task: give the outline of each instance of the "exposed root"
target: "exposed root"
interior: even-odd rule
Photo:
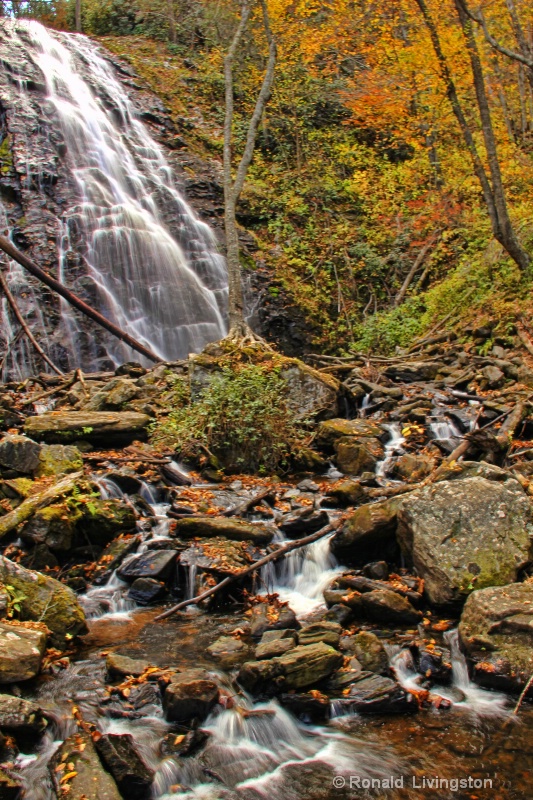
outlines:
[[[227,335],[222,341],[223,342],[242,349],[249,347],[255,347],[272,352],[275,350],[266,340],[254,333],[246,322],[240,321],[232,325]]]

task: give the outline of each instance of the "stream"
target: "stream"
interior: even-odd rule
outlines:
[[[103,586],[91,586],[81,598],[91,628],[77,657],[67,668],[40,679],[34,698],[52,720],[36,753],[20,754],[15,765],[22,778],[27,800],[53,800],[55,796],[49,777],[49,762],[63,740],[77,730],[73,707],[100,733],[131,734],[142,758],[153,771],[152,798],[156,800],[284,800],[289,797],[304,800],[335,797],[452,798],[494,797],[509,800],[527,797],[528,772],[533,748],[533,709],[523,708],[519,717],[511,717],[512,705],[507,697],[473,685],[454,629],[445,633],[442,643],[451,650],[453,673],[452,684],[430,690],[447,702],[442,709],[435,708],[408,715],[363,715],[354,713],[341,701],[332,701],[327,725],[301,722],[275,700],[257,703],[240,689],[236,708],[218,706],[201,727],[207,737],[205,746],[187,758],[166,753],[164,743],[177,727],[165,721],[157,683],[145,683],[134,688],[126,703],[106,690],[105,655],[114,650],[135,658],[146,658],[155,666],[175,668],[206,667],[231,696],[235,696],[234,674],[216,669],[205,648],[221,633],[230,632],[239,625],[239,615],[188,610],[159,624],[153,621],[161,608],[140,608],[127,595],[128,585],[113,572]],[[288,602],[300,620],[310,621],[323,606],[322,590],[342,569],[330,552],[328,537],[292,554],[281,563],[263,568],[262,585]],[[422,680],[409,650],[402,646],[405,635],[377,628],[373,630],[385,641],[392,672],[407,691],[418,691]],[[140,492],[153,511],[153,527],[141,532],[140,551],[164,539],[169,527],[168,505],[159,502],[151,488],[145,484]],[[401,451],[402,437],[397,428],[391,428],[384,463]],[[110,478],[98,479],[102,495],[128,498]],[[492,782],[492,790],[475,794],[476,781]],[[193,593],[195,573],[189,574],[186,595]],[[437,794],[434,790],[436,775],[440,781]],[[387,474],[381,463],[377,475]]]

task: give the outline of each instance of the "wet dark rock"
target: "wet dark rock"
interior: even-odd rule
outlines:
[[[135,439],[143,439],[146,435],[146,430],[151,420],[146,414],[124,411],[116,412],[62,411],[47,413],[25,419],[24,432],[40,441],[66,443],[81,439],[106,447],[111,447],[129,443]]]
[[[128,592],[128,597],[138,604],[144,606],[161,600],[166,591],[165,583],[151,578],[137,578],[131,586]]]
[[[325,723],[329,716],[329,698],[325,695],[315,692],[295,693],[283,693],[279,698],[280,703],[292,714],[304,722],[318,724]]]
[[[182,518],[176,522],[175,532],[178,537],[185,538],[210,538],[219,536],[236,541],[250,541],[258,545],[267,544],[273,539],[273,531],[265,525],[260,523],[251,523],[237,518],[219,517],[195,517]]]
[[[52,551],[56,553],[66,553],[70,551],[74,543],[76,524],[80,517],[80,513],[70,513],[63,504],[51,504],[35,513],[26,524],[21,532],[21,539],[34,545],[43,544]]]
[[[423,644],[418,644],[411,647],[411,652],[415,660],[415,664],[418,672],[429,680],[440,685],[446,685],[450,683],[452,679],[452,668],[450,652],[446,649],[434,646],[429,647]]]
[[[407,599],[392,591],[385,589],[362,593],[361,598],[362,606],[364,615],[370,620],[378,622],[386,622],[397,624],[414,625],[421,621],[422,617],[422,612],[415,610]]]
[[[16,736],[22,735],[23,736],[39,734],[43,732],[47,725],[42,709],[36,704],[30,701],[10,695],[0,694],[0,730],[7,732]]]
[[[0,767],[0,797],[4,800],[18,800],[21,796],[21,784],[12,777]]]
[[[157,580],[165,580],[170,577],[173,571],[177,555],[176,550],[160,550],[156,551],[148,551],[134,556],[119,568],[118,573],[121,578],[128,581],[133,581],[138,578],[151,578]]]
[[[386,651],[382,642],[375,634],[368,631],[363,631],[352,636],[345,638],[350,641],[341,640],[341,648],[347,647],[348,651],[354,654],[364,670],[377,673],[386,674],[389,668],[389,663]]]
[[[42,621],[51,631],[51,640],[54,646],[64,649],[72,638],[87,631],[85,615],[73,591],[53,578],[25,568],[0,556],[0,581],[13,586],[23,597],[20,604],[20,618],[24,621]]]
[[[298,643],[301,645],[308,645],[323,642],[326,644],[338,649],[342,628],[338,623],[327,621],[313,623],[302,628],[298,633]]]
[[[41,571],[45,571],[48,569],[55,569],[59,567],[59,561],[46,544],[37,544],[19,558],[18,563],[22,566],[32,570]]]
[[[18,474],[26,475],[30,475],[36,472],[39,466],[40,445],[25,436],[13,434],[7,434],[0,442],[0,468],[3,474],[7,472],[10,476]]]
[[[174,675],[171,682],[167,687],[164,694],[163,703],[166,719],[173,722],[188,723],[195,719],[204,720],[217,703],[219,696],[219,688],[215,682],[208,677],[208,673],[201,670],[191,670]]]
[[[330,606],[323,616],[324,620],[334,622],[344,627],[353,619],[353,610],[347,606],[341,603],[337,603]]]
[[[284,517],[278,527],[289,538],[297,539],[316,532],[329,524],[329,517],[326,511],[316,511],[311,508],[304,508]]]
[[[27,680],[36,676],[40,672],[40,667],[46,644],[47,635],[43,632],[26,628],[21,625],[0,623],[0,684],[12,683]]]
[[[252,610],[250,633],[255,638],[261,638],[266,631],[289,629],[299,629],[300,625],[293,610],[287,605],[283,605],[279,607],[265,603],[261,603],[254,606]]]
[[[50,774],[58,796],[62,795],[62,788],[61,779],[64,774],[64,770],[56,771],[58,764],[65,762],[74,765],[70,771],[73,775],[69,781],[69,789],[68,796],[69,800],[88,800],[88,798],[94,798],[98,800],[121,800],[121,795],[114,780],[101,763],[90,736],[79,731],[75,736],[66,739],[56,752],[49,765]]]
[[[342,473],[353,475],[360,475],[366,471],[374,471],[378,462],[384,457],[384,448],[380,441],[376,438],[368,438],[342,437],[335,442],[335,461],[338,468]]]
[[[366,494],[363,487],[359,481],[350,480],[346,480],[330,488],[327,493],[328,501],[332,501],[337,505],[343,508],[358,505],[366,500]]]
[[[96,749],[104,764],[114,778],[121,793],[132,800],[148,800],[151,795],[151,789],[154,773],[145,763],[136,749],[133,737],[128,734],[121,735],[105,734],[96,740]]]
[[[104,550],[98,560],[92,579],[93,583],[98,584],[104,583],[111,572],[115,570],[124,559],[128,555],[136,549],[140,541],[140,537],[136,535],[126,535],[118,537],[109,544]]]
[[[459,626],[459,637],[464,650],[475,661],[473,675],[475,680],[480,684],[506,691],[521,691],[533,672],[533,584],[523,583],[497,587],[491,587],[472,592],[465,604]],[[533,688],[528,695],[533,696]]]
[[[150,666],[149,662],[142,659],[135,659],[112,651],[106,658],[106,669],[111,680],[121,680],[128,676],[138,677],[144,673]]]
[[[344,699],[344,703],[353,711],[360,713],[382,713],[386,714],[416,712],[417,706],[413,698],[409,695],[392,679],[375,674],[363,672],[352,684],[349,695]]]
[[[245,689],[253,693],[268,692],[274,692],[281,689],[296,689],[305,688],[315,685],[328,676],[342,664],[343,657],[338,651],[322,642],[314,644],[295,647],[283,655],[269,660],[248,662],[242,665],[237,679]]]
[[[280,656],[289,650],[295,647],[296,643],[296,631],[290,630],[286,630],[268,631],[264,633],[258,646],[255,651],[255,659],[260,660],[272,658]]]
[[[243,662],[249,655],[249,647],[241,639],[231,636],[222,636],[207,648],[207,653],[224,669],[229,669],[234,666]]]
[[[363,569],[364,575],[370,579],[386,581],[389,577],[389,569],[387,563],[384,561],[376,561],[365,565]]]
[[[425,591],[430,602],[441,605],[458,601],[476,588],[503,585],[516,580],[519,570],[529,562],[530,556],[532,521],[532,509],[528,498],[517,481],[509,480],[502,484],[482,478],[466,478],[460,481],[441,482],[414,492],[402,501],[399,514],[398,538],[403,551],[425,582]]]
[[[160,749],[161,756],[178,756],[185,757],[193,755],[199,751],[209,739],[209,733],[201,729],[194,729],[183,734],[169,733],[161,740]]]
[[[401,497],[363,505],[358,508],[350,515],[341,529],[333,538],[331,544],[332,553],[341,560],[350,563],[363,565],[376,556],[381,557],[387,549],[396,545],[397,514],[402,502]]]

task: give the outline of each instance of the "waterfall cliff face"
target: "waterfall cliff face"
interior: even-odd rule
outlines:
[[[126,90],[114,67],[97,45],[84,36],[49,31],[37,22],[2,20],[0,31],[0,95],[1,99],[0,194],[3,226],[18,247],[125,330],[167,360],[183,357],[225,334],[226,266],[209,225],[199,220],[179,192],[167,156],[140,119],[140,107]],[[63,302],[50,297],[15,264],[5,261],[10,287],[42,345],[61,367],[103,368],[130,358],[134,354],[84,321]],[[22,337],[15,341],[18,333],[4,300],[1,326],[2,344],[10,351],[3,368],[19,378],[36,366]]]

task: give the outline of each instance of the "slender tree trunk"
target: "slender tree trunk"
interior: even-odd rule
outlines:
[[[169,33],[170,40],[172,44],[176,44],[177,40],[177,35],[175,14],[174,5],[174,0],[167,0],[168,15]]]
[[[489,216],[494,237],[498,240],[521,269],[527,268],[530,263],[530,257],[518,242],[509,218],[501,176],[496,145],[480,60],[469,17],[465,10],[463,0],[454,0],[454,4],[458,12],[464,34],[473,72],[474,84],[489,167],[490,180],[478,151],[473,135],[466,118],[446,57],[442,48],[438,32],[425,0],[415,0],[421,12],[429,32],[449,101],[460,128],[472,161],[474,171],[480,183]]]
[[[81,0],[76,0],[75,5],[75,26],[77,32],[82,32]]]
[[[236,208],[254,152],[258,128],[271,92],[274,77],[277,54],[276,42],[271,32],[266,0],[260,0],[269,49],[268,61],[263,81],[248,128],[244,151],[234,177],[232,168],[233,160],[233,126],[234,104],[233,69],[236,52],[248,24],[254,0],[243,0],[240,21],[224,61],[225,93],[224,152],[224,183],[225,229],[229,292],[229,312],[230,336],[241,337],[250,333],[244,319],[244,311],[238,230],[236,218]]]

